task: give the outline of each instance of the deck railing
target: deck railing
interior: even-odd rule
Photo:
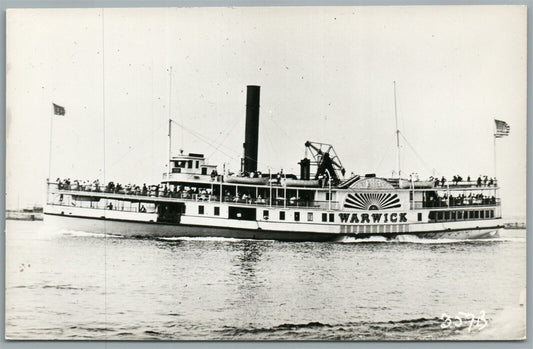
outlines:
[[[172,198],[186,201],[207,202],[218,202],[233,203],[241,205],[260,206],[287,207],[316,208],[336,210],[339,208],[339,201],[311,201],[294,198],[285,198],[281,197],[273,198],[253,198],[249,197],[245,198],[232,195],[224,195],[222,198],[218,195],[191,193],[181,191],[177,192],[158,193],[154,191],[140,192],[119,191],[115,193],[103,191],[83,190],[68,189],[60,188],[56,186],[57,194],[81,195],[91,197],[100,198],[105,195],[105,198],[113,200],[129,200],[137,202],[157,200],[163,202],[172,202]],[[49,202],[49,204],[58,204],[54,203]]]

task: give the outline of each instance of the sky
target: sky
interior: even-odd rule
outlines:
[[[431,176],[496,176],[500,179],[503,215],[526,217],[526,6],[487,6],[335,7],[163,8],[109,9],[29,9],[7,10],[6,205],[8,209],[44,203],[46,178],[96,179],[135,184],[160,182],[168,154],[168,118],[174,120],[172,132],[172,153],[191,152],[206,154],[210,163],[238,171],[244,141],[246,85],[261,85],[258,169],[299,173],[297,162],[304,157],[306,140],[332,144],[348,173],[390,176],[396,168],[394,85],[395,80],[402,174],[406,177],[415,172],[422,180]],[[494,153],[494,118],[506,121],[512,129],[509,137],[498,139]],[[52,102],[65,107],[65,116],[52,116]]]

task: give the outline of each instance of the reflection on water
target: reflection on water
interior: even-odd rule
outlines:
[[[6,277],[6,335],[11,338],[72,339],[161,339],[168,340],[191,339],[310,339],[333,340],[420,339],[450,339],[517,338],[522,332],[523,308],[517,304],[520,293],[525,287],[525,231],[506,232],[501,238],[482,241],[413,240],[325,243],[295,243],[214,238],[185,238],[133,239],[86,234],[82,232],[50,232],[42,229],[41,223],[8,221]],[[441,314],[477,313],[487,312],[488,328],[470,330],[464,325],[442,329]],[[502,325],[501,318],[517,320]]]

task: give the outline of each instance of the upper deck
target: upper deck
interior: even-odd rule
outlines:
[[[49,183],[49,193],[58,195],[65,194],[97,201],[101,198],[134,202],[152,202],[199,201],[222,202],[249,206],[302,207],[331,210],[347,210],[400,209],[417,210],[422,209],[445,210],[450,208],[493,207],[500,205],[497,186],[474,183],[449,183],[442,186],[420,187],[416,181],[411,182],[411,187],[406,189],[404,185],[394,186],[385,179],[373,178],[364,178],[356,182],[349,188],[341,188],[329,186],[315,187],[304,187],[288,186],[285,180],[271,179],[265,184],[254,184],[226,182],[223,176],[194,175],[201,177],[180,181],[163,181],[163,185],[153,185],[145,186],[116,184],[111,182],[102,187],[96,180],[91,183],[76,181]]]

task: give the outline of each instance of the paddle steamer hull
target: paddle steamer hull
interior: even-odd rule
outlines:
[[[414,235],[425,238],[443,238],[462,239],[486,237],[496,233],[501,226],[501,210],[497,182],[492,180],[463,181],[456,175],[453,181],[429,179],[421,182],[414,175],[409,178],[380,178],[373,174],[357,175],[353,173],[348,178],[339,157],[331,144],[306,141],[306,157],[299,161],[300,175],[284,173],[282,168],[275,174],[270,167],[267,174],[258,170],[259,86],[247,86],[245,138],[240,172],[232,175],[222,165],[222,174],[218,173],[219,167],[208,163],[204,154],[194,153],[172,155],[171,136],[172,120],[169,120],[169,155],[167,169],[160,184],[150,186],[124,185],[112,182],[59,180],[48,183],[48,196],[45,211],[46,221],[64,229],[129,236],[162,237],[199,236],[306,241],[320,241],[341,240],[345,237],[366,238],[376,236],[391,238],[406,235]]]
[[[182,222],[158,222],[155,214],[125,212],[78,208],[71,208],[51,205],[46,207],[45,218],[45,223],[55,229],[69,231],[76,231],[132,237],[155,238],[160,237],[216,237],[246,239],[259,239],[289,241],[342,241],[346,236],[358,239],[366,239],[377,236],[393,239],[399,236],[413,235],[420,238],[437,239],[472,239],[492,237],[497,236],[498,230],[502,227],[499,219],[471,222],[467,225],[462,222],[438,223],[419,223],[403,224],[395,226],[386,226],[382,224],[352,224],[288,223],[261,221],[252,222],[239,220],[196,217],[182,217]]]

